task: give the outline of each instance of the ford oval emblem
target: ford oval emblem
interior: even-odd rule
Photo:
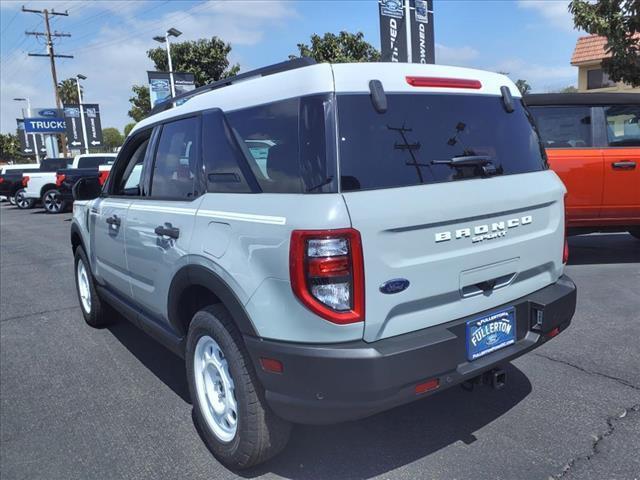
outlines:
[[[39,110],[38,112],[40,116],[45,117],[56,117],[57,115],[57,110],[53,109],[47,109],[45,110]]]
[[[381,285],[379,289],[382,293],[387,294],[393,294],[398,293],[405,290],[411,284],[407,279],[397,278],[399,279],[394,279],[386,281]]]

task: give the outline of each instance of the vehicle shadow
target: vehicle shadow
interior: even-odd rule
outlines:
[[[184,361],[131,323],[121,318],[115,323],[106,327],[120,342],[130,352],[150,371],[186,402],[191,403],[186,377]]]
[[[271,461],[252,469],[235,473],[247,479],[270,473],[293,479],[321,480],[354,478],[364,479],[381,475],[422,458],[458,441],[469,445],[476,440],[473,433],[506,413],[530,394],[532,387],[527,377],[513,365],[508,364],[504,367],[508,380],[506,385],[500,392],[487,387],[478,387],[470,393],[457,386],[427,398],[365,419],[328,426],[314,426],[294,425],[289,443],[284,452]],[[186,402],[191,404],[183,361],[123,318],[107,328],[144,366]]]
[[[365,479],[381,475],[430,455],[449,445],[460,441],[468,445],[476,441],[474,433],[514,407],[531,392],[532,387],[527,377],[513,365],[508,364],[504,367],[509,381],[502,390],[497,391],[487,387],[479,387],[470,393],[457,386],[427,398],[362,420],[328,426],[294,426],[288,446],[284,452],[274,459],[254,469],[235,473],[247,478],[251,478],[269,473],[292,479],[318,480],[337,479]]]
[[[573,236],[568,238],[569,246],[569,260],[568,265],[603,264],[634,263],[640,263],[640,240],[627,233],[609,233],[605,234],[593,234]]]

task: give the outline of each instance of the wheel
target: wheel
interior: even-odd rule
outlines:
[[[93,278],[86,255],[82,247],[78,246],[76,250],[75,255],[75,282],[81,310],[87,324],[96,328],[104,326],[112,322],[113,318],[113,312],[108,306],[103,303],[97,294]]]
[[[32,209],[35,205],[35,199],[31,198],[26,198],[25,193],[25,188],[19,189],[16,193],[14,197],[14,203],[18,208],[23,209]]]
[[[629,233],[637,239],[640,240],[640,227],[634,227],[630,229],[629,228]]]
[[[10,196],[9,195],[8,200],[11,205],[16,205],[15,198],[15,196]]]
[[[215,304],[196,313],[189,327],[185,357],[188,383],[193,405],[196,426],[208,447],[221,462],[231,468],[244,469],[263,462],[276,455],[286,446],[291,428],[290,424],[276,416],[266,403],[262,387],[259,383],[251,361],[238,331],[229,313],[221,306]]]
[[[42,198],[43,206],[45,210],[49,213],[56,214],[65,211],[67,206],[67,202],[63,201],[60,192],[56,189],[53,189],[46,191]]]

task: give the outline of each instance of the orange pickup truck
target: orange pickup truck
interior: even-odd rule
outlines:
[[[546,150],[550,167],[560,176],[568,191],[566,202],[567,221],[570,233],[583,233],[595,231],[626,230],[640,240],[640,94],[618,93],[575,93],[571,94],[533,94],[525,97],[525,101],[536,120],[539,132]]]

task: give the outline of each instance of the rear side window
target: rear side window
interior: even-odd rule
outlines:
[[[607,129],[608,146],[640,146],[640,105],[616,105],[605,108],[605,113]]]
[[[550,148],[583,148],[592,146],[591,109],[589,106],[545,106],[543,107],[531,107],[532,114],[534,115],[542,141],[545,147]]]
[[[151,196],[173,199],[192,199],[196,197],[196,185],[198,181],[199,149],[199,117],[192,117],[171,122],[163,125],[156,152],[151,185]]]
[[[333,142],[330,132],[326,125],[331,115],[331,99],[327,94],[290,99],[226,113],[229,123],[238,135],[249,153],[250,167],[264,193],[313,193],[337,191],[337,182],[335,178],[335,161],[327,161],[334,156],[327,154],[327,146]]]
[[[470,177],[445,164],[432,164],[433,161],[446,161],[458,156],[488,156],[502,174],[512,174],[536,171],[546,168],[546,158],[529,114],[520,102],[515,102],[515,112],[507,113],[499,96],[478,95],[401,94],[387,94],[388,110],[382,114],[376,112],[368,95],[341,95],[337,97],[341,184],[344,191],[388,188],[449,181]]]

